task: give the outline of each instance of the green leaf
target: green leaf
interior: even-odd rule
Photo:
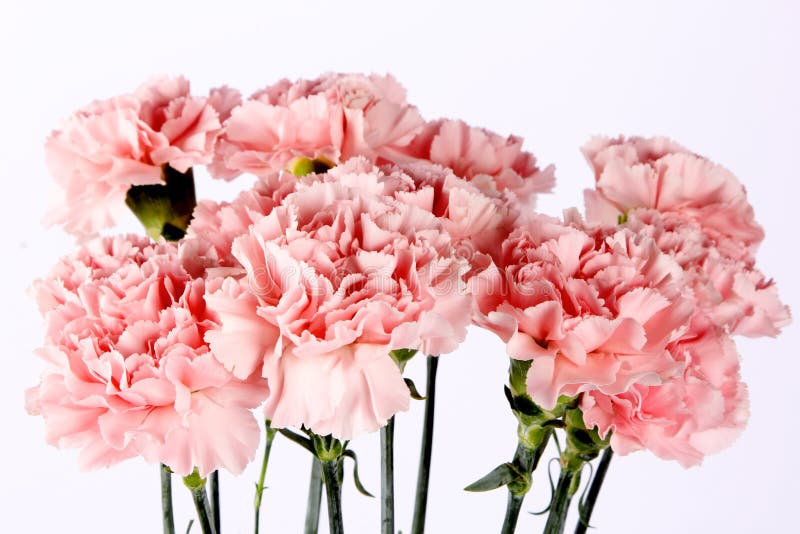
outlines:
[[[345,450],[342,456],[352,459],[354,463],[353,473],[354,483],[357,489],[361,494],[374,499],[374,495],[367,490],[363,485],[360,479],[358,472],[358,462],[357,457],[354,451],[350,450]]]
[[[426,400],[427,398],[419,393],[413,381],[409,378],[405,378],[404,380],[410,392],[411,397],[416,400]]]
[[[297,444],[301,446],[316,456],[316,452],[311,440],[287,429],[278,429],[278,432],[285,437]]]
[[[507,485],[523,475],[517,469],[512,463],[505,463],[498,466],[486,475],[468,486],[463,490],[473,492],[481,492],[490,491]]]
[[[400,369],[401,371],[404,370],[406,363],[412,359],[417,352],[417,350],[407,349],[398,349],[390,351],[389,355],[393,359]]]

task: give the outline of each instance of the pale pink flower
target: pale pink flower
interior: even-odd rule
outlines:
[[[636,208],[652,208],[662,212],[675,212],[690,220],[696,221],[709,236],[716,240],[732,240],[752,253],[763,238],[763,230],[756,222],[744,188],[730,171],[664,138],[594,138],[582,150],[595,172],[596,190],[587,190],[585,194],[587,218],[590,223],[616,224],[619,217]]]
[[[439,219],[444,229],[451,238],[451,245],[456,255],[465,259],[474,268],[484,268],[491,257],[499,256],[501,244],[516,227],[520,214],[515,204],[507,202],[504,198],[487,195],[472,183],[455,175],[451,169],[439,165],[421,162],[376,167],[366,158],[353,158],[347,163],[334,168],[322,175],[309,175],[299,180],[304,183],[309,184],[315,181],[339,182],[362,188],[370,187],[363,183],[362,176],[371,182],[377,176],[379,187],[372,192],[393,197],[398,201],[427,211]]]
[[[344,132],[342,107],[330,103],[323,95],[313,95],[306,98],[296,100],[285,106],[272,105],[256,100],[249,100],[234,109],[221,137],[214,162],[209,169],[216,178],[233,179],[243,172],[263,176],[286,167],[289,162],[296,157],[320,158],[334,162],[339,160]]]
[[[277,427],[304,425],[315,432],[345,439],[381,428],[394,413],[408,408],[409,393],[399,369],[389,355],[390,350],[407,348],[437,354],[453,351],[464,337],[469,319],[469,300],[460,281],[462,262],[453,258],[449,239],[439,219],[422,209],[398,201],[385,194],[386,185],[376,171],[341,173],[330,179],[299,180],[297,190],[250,227],[249,232],[233,241],[232,253],[245,270],[244,278],[227,277],[218,292],[206,296],[209,306],[221,315],[221,329],[206,333],[216,356],[239,378],[264,374],[271,389],[264,411]]]
[[[256,93],[233,114],[225,129],[212,170],[215,176],[230,179],[244,172],[263,176],[282,169],[295,157],[318,158],[336,164],[357,156],[365,156],[379,162],[391,162],[407,160],[404,150],[424,124],[416,108],[406,102],[404,89],[390,76],[343,74],[327,74],[315,80],[300,80],[293,83],[285,80]]]
[[[284,179],[275,173],[270,181],[259,181],[249,190],[243,191],[231,202],[218,202],[207,200],[200,201],[195,208],[191,222],[181,243],[180,251],[182,255],[194,257],[207,269],[211,268],[210,274],[216,275],[224,272],[224,268],[231,268],[240,266],[231,251],[233,241],[238,237],[247,233],[251,224],[262,218],[267,214],[289,193],[294,190],[297,179]]]
[[[495,195],[499,192],[509,191],[528,209],[535,205],[536,194],[550,192],[555,184],[553,165],[540,170],[533,154],[522,150],[522,139],[515,136],[504,137],[487,130],[470,126],[460,120],[440,120],[428,123],[412,142],[407,151],[410,156],[420,160],[425,160],[451,168],[457,176],[473,182],[486,193]]]
[[[648,238],[639,237],[629,230],[588,232],[545,216],[534,216],[519,227],[502,245],[502,256],[494,263],[471,278],[469,284],[475,299],[477,324],[494,332],[507,344],[507,352],[512,358],[532,361],[527,381],[528,391],[534,401],[546,409],[552,409],[560,395],[572,396],[596,389],[608,394],[623,393],[635,383],[657,384],[680,368],[665,347],[686,329],[693,310],[691,302],[681,295],[681,269]]]
[[[217,112],[207,99],[189,95],[189,83],[183,78],[162,78],[142,86],[133,94],[95,102],[71,116],[47,140],[45,150],[48,167],[56,182],[57,188],[52,209],[45,220],[51,224],[63,224],[67,231],[78,236],[88,236],[114,224],[125,209],[125,195],[131,186],[163,183],[163,166],[168,165],[183,173],[193,165],[211,163],[213,148],[221,126]]]
[[[217,326],[217,317],[205,305],[206,280],[190,276],[178,256],[177,245],[162,242],[153,245],[146,237],[127,236],[91,240],[57,265],[48,278],[34,284],[34,292],[46,321],[45,345],[37,352],[48,363],[39,385],[27,392],[29,412],[44,416],[47,442],[58,447],[81,448],[80,463],[84,468],[100,468],[139,455],[151,462],[163,462],[180,475],[187,475],[196,467],[203,476],[221,467],[238,474],[253,457],[259,441],[259,428],[250,410],[260,405],[268,391],[265,382],[257,377],[238,380],[218,362],[203,339],[207,330]]]
[[[650,209],[637,209],[630,211],[625,226],[638,233],[652,237],[661,250],[671,255],[686,273],[685,279],[692,292],[700,313],[705,314],[707,319],[731,333],[752,337],[775,336],[790,322],[789,308],[781,302],[774,281],[768,279],[755,267],[754,260],[748,250],[730,239],[715,239],[708,235],[699,223],[675,212],[660,212]]]
[[[608,395],[599,390],[589,391],[582,396],[581,405],[586,425],[590,428],[596,425],[602,437],[611,432],[611,446],[616,453],[624,455],[637,450],[646,449],[664,459],[675,460],[685,467],[699,465],[706,455],[715,453],[730,445],[744,429],[749,415],[747,389],[739,377],[739,359],[733,341],[721,329],[707,328],[674,344],[669,348],[676,358],[686,366],[684,372],[660,385],[635,384],[628,391],[614,395]]]

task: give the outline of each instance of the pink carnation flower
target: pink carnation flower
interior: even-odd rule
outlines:
[[[582,150],[595,172],[596,190],[587,190],[585,194],[587,219],[591,223],[616,225],[618,217],[636,208],[652,208],[662,212],[676,212],[688,220],[696,221],[708,235],[716,241],[732,240],[735,244],[752,252],[763,239],[763,230],[754,220],[753,210],[747,199],[745,189],[730,171],[700,156],[693,154],[670,140],[663,138],[594,138]]]
[[[298,181],[297,189],[235,241],[231,251],[246,273],[242,278],[227,277],[220,290],[207,296],[208,305],[220,314],[222,327],[205,335],[217,356],[236,376],[244,379],[254,374],[268,378],[270,391],[264,411],[277,427],[304,425],[319,434],[331,434],[342,440],[379,429],[394,413],[407,409],[410,396],[399,369],[388,353],[395,349],[418,349],[433,355],[452,351],[465,336],[469,315],[469,300],[460,281],[462,262],[453,258],[449,239],[439,219],[423,209],[397,201],[385,194],[387,185],[376,171],[347,173],[334,170],[335,178]]]
[[[707,234],[699,223],[674,212],[661,213],[650,209],[639,209],[631,211],[625,226],[639,234],[648,235],[655,240],[661,250],[671,255],[686,272],[686,282],[691,288],[699,310],[706,315],[707,319],[731,333],[754,337],[777,335],[791,320],[789,309],[780,300],[774,281],[768,279],[755,267],[753,258],[746,249],[728,240],[723,242],[716,241]]]
[[[547,410],[553,408],[560,395],[573,396],[596,388],[607,394],[623,393],[635,383],[657,384],[680,368],[665,347],[686,329],[692,310],[691,303],[680,294],[681,269],[649,239],[639,237],[627,230],[589,233],[544,216],[536,216],[516,230],[503,244],[500,259],[468,280],[476,302],[476,323],[495,332],[507,345],[507,352],[512,358],[532,361],[526,384],[532,399]]]
[[[261,404],[268,390],[260,378],[237,379],[218,362],[203,339],[208,330],[217,326],[217,316],[207,309],[203,296],[208,289],[205,279],[191,277],[178,258],[177,245],[165,243],[153,244],[146,237],[128,236],[92,240],[61,261],[47,278],[34,284],[34,292],[47,324],[45,344],[37,353],[48,363],[39,385],[28,391],[28,410],[44,417],[47,442],[58,447],[81,448],[80,463],[85,468],[100,468],[139,455],[151,462],[163,462],[180,475],[187,475],[196,467],[203,476],[221,467],[238,474],[253,457],[259,441],[259,428],[250,410]]]
[[[249,190],[243,191],[231,202],[218,202],[206,200],[198,202],[186,235],[182,240],[181,253],[192,257],[206,269],[213,269],[207,273],[213,275],[224,273],[226,268],[241,267],[231,252],[232,243],[236,238],[247,233],[251,225],[262,218],[278,205],[281,199],[294,190],[297,179],[292,181],[283,179],[276,175],[273,182],[259,181]]]
[[[169,165],[183,173],[193,165],[211,163],[216,138],[221,128],[218,111],[211,104],[229,101],[233,94],[229,89],[218,90],[211,100],[189,95],[189,83],[183,78],[161,78],[141,87],[132,94],[93,103],[71,116],[47,140],[45,150],[48,167],[58,187],[54,206],[45,220],[51,224],[63,224],[67,231],[78,236],[88,236],[114,224],[125,209],[125,195],[131,186],[163,183],[163,165]]]
[[[329,74],[314,80],[303,80],[293,83],[284,80],[273,86],[258,92],[233,113],[222,137],[212,172],[215,176],[230,179],[244,172],[262,176],[285,168],[292,159],[299,157],[323,159],[335,164],[346,161],[355,156],[366,156],[376,160],[395,161],[409,159],[402,153],[424,123],[416,109],[405,101],[405,90],[390,76]]]
[[[459,120],[441,120],[428,123],[409,146],[408,153],[415,158],[425,160],[451,168],[456,175],[474,183],[487,194],[495,195],[499,192],[511,192],[526,208],[532,208],[535,203],[536,194],[550,192],[555,184],[553,165],[540,170],[532,153],[522,151],[522,139],[515,136],[504,137],[487,130],[470,126]]]
[[[677,460],[684,468],[700,464],[704,456],[718,452],[731,444],[743,430],[749,416],[747,390],[739,377],[739,360],[733,341],[721,329],[709,328],[670,347],[677,360],[685,365],[684,372],[660,385],[636,384],[624,393],[609,396],[598,390],[587,392],[582,397],[581,406],[587,427],[597,426],[602,437],[611,432],[611,446],[615,452],[624,455],[640,449],[647,449],[663,459]]]

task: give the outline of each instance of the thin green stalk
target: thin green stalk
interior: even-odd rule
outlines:
[[[568,512],[572,497],[579,481],[579,471],[575,472],[565,468],[562,468],[551,505],[547,521],[542,534],[563,534]]]
[[[218,534],[220,534],[221,530],[220,496],[219,491],[219,474],[216,470],[210,474],[208,482],[210,498],[210,509],[215,529]]]
[[[503,525],[501,530],[501,534],[513,534],[515,531],[523,501],[530,488],[530,478],[526,478],[528,485],[509,485],[509,491],[506,510]],[[512,463],[521,472],[529,476],[537,467],[542,455],[548,444],[551,433],[547,432],[544,436],[541,443],[535,448],[530,447],[519,441]]]
[[[277,432],[276,430],[271,428],[269,419],[266,422],[266,440],[259,479],[256,485],[255,499],[254,504],[254,533],[258,534],[260,525],[260,510],[266,473],[272,444]]]
[[[394,428],[395,420],[393,416],[380,431],[381,457],[381,534],[394,534]]]
[[[187,483],[187,487],[190,489],[198,517],[198,521],[200,525],[203,534],[218,534],[213,524],[209,509],[210,507],[205,487],[205,480],[198,484],[191,484]]]
[[[321,504],[322,484],[322,463],[315,457],[313,457],[311,471],[308,496],[306,516],[304,530],[304,534],[317,534],[318,530]]]
[[[604,450],[599,462],[583,506],[581,517],[575,529],[575,534],[585,534],[606,474],[613,455],[613,450],[609,447]]]
[[[429,355],[426,362],[427,366],[427,374],[424,422],[418,471],[415,502],[411,534],[424,534],[425,525],[432,454],[432,450],[434,431],[435,400],[436,390],[436,377],[439,360],[438,356]]]
[[[339,467],[341,458],[339,457],[334,459],[321,461],[323,478],[325,484],[329,519],[329,530],[330,534],[344,534],[343,524],[341,496],[341,486],[339,476]]]
[[[172,502],[172,489],[171,478],[172,474],[170,469],[165,465],[161,463],[160,468],[161,495],[162,511],[163,534],[175,534],[174,520]]]

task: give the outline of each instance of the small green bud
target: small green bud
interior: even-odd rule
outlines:
[[[298,177],[305,176],[309,174],[320,174],[325,172],[334,166],[334,164],[328,160],[323,158],[317,158],[297,157],[288,162],[286,169],[292,174]]]
[[[206,480],[200,476],[196,468],[195,468],[193,472],[189,475],[183,478],[183,481],[186,487],[192,490],[200,489],[205,486]]]

